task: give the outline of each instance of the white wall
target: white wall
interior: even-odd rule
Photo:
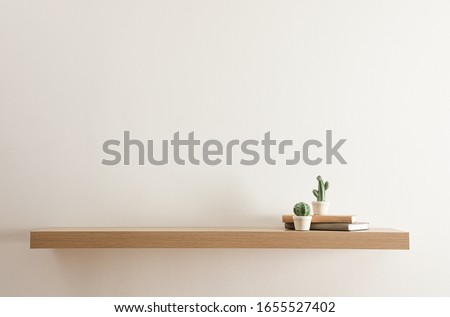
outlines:
[[[0,1],[0,295],[202,296],[283,296],[450,295],[449,216],[448,203],[450,112],[450,3],[446,1],[207,1],[13,1]],[[29,250],[29,229],[59,226],[280,226],[280,214],[288,212],[297,200],[311,200],[317,174],[322,174],[332,185],[328,196],[334,212],[354,213],[374,226],[400,228],[411,232],[411,251],[339,250],[152,250]],[[175,131],[194,132],[201,139],[259,139],[269,130],[276,139],[292,139],[298,143],[310,138],[323,138],[326,129],[332,129],[336,137],[349,139],[341,150],[349,165],[292,166],[259,164],[251,167],[237,165],[201,166],[102,166],[102,143],[109,138],[120,138],[125,129],[139,139],[169,139]]]

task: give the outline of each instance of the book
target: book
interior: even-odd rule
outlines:
[[[353,215],[312,215],[312,223],[355,223],[357,218]],[[281,220],[285,223],[293,223],[293,216],[292,214],[290,215],[283,215]]]
[[[369,228],[369,224],[364,222],[361,222],[357,223],[317,223],[311,224],[311,226],[310,230],[318,230],[339,231],[353,231],[368,230]],[[295,230],[295,228],[294,223],[286,222],[284,224],[286,230]]]
[[[311,226],[310,230],[320,230],[339,231],[351,231],[368,230],[369,228],[369,223],[365,222],[356,222],[354,223],[312,223]]]
[[[284,223],[285,229],[290,230],[295,230],[295,227],[293,221],[292,223],[290,222],[286,222]]]

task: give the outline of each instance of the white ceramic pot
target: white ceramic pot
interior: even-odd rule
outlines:
[[[294,215],[293,218],[295,229],[295,230],[300,231],[306,231],[310,230],[312,216],[298,216]]]
[[[313,201],[312,204],[313,210],[313,214],[318,215],[327,215],[328,213],[328,209],[330,204],[329,202],[321,201]]]

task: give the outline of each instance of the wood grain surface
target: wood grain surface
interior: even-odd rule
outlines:
[[[35,249],[44,248],[48,249],[71,248],[283,248],[290,249],[294,248],[305,249],[388,249],[409,250],[409,232],[392,229],[372,229],[364,231],[350,232],[326,231],[288,231],[283,229],[263,228],[51,228],[49,229],[34,230],[30,232],[30,248]]]

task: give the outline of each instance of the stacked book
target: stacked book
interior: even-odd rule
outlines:
[[[353,215],[312,215],[312,218],[310,230],[318,230],[341,231],[354,231],[365,230],[369,229],[369,223],[365,222],[356,222],[356,217]],[[292,215],[282,215],[282,222],[284,223],[285,229],[290,230],[295,230]]]

